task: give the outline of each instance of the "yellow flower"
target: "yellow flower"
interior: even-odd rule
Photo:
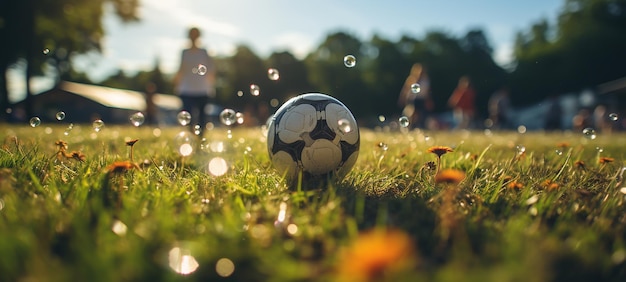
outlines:
[[[465,177],[465,173],[463,171],[454,169],[445,169],[436,174],[435,179],[435,183],[440,183],[457,184],[461,182]]]
[[[414,249],[413,244],[410,238],[405,232],[398,230],[390,230],[378,228],[360,234],[353,243],[341,252],[338,260],[337,269],[339,281],[378,281],[383,278],[391,278],[386,275],[391,276],[409,268],[415,261]]]
[[[438,158],[445,154],[449,152],[453,152],[453,151],[450,147],[444,146],[432,146],[434,147],[430,147],[427,151],[430,153],[436,154]]]

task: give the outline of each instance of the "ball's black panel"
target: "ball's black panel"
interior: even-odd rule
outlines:
[[[313,131],[309,133],[309,136],[314,140],[319,139],[323,139],[332,140],[336,137],[336,133],[330,128],[325,120],[318,120],[318,121]]]
[[[355,144],[350,144],[344,141],[340,141],[340,145],[342,154],[342,163],[346,161],[353,153],[358,151],[360,146],[360,140]]]

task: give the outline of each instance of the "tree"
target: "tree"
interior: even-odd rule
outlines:
[[[88,1],[74,0],[24,0],[22,1],[3,1],[0,30],[0,37],[2,42],[11,42],[10,46],[3,46],[0,55],[0,70],[3,74],[4,79],[0,79],[0,102],[8,104],[8,97],[6,73],[8,67],[19,59],[24,59],[26,63],[26,69],[27,113],[30,114],[30,101],[32,94],[30,90],[30,78],[43,72],[44,66],[51,66],[56,74],[58,81],[71,70],[71,60],[73,55],[93,51],[100,51],[100,42],[104,34],[101,20],[106,4],[112,4],[118,17],[126,22],[139,20],[136,13],[140,0],[92,0]]]

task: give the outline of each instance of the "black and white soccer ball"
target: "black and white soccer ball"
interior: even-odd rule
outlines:
[[[337,177],[343,177],[349,172],[357,160],[360,143],[360,136],[355,118],[346,106],[338,100],[330,96],[319,93],[309,93],[297,96],[284,103],[268,121],[267,142],[270,158],[275,168],[289,180],[294,180],[301,172],[304,179],[328,175],[333,175]]]

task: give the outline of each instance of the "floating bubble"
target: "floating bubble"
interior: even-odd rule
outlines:
[[[597,153],[602,153],[604,151],[603,148],[598,146],[599,147],[594,148],[599,152]]]
[[[129,118],[130,121],[133,126],[137,127],[143,124],[145,120],[145,117],[143,113],[139,112],[132,114]]]
[[[597,136],[595,130],[592,128],[584,128],[582,132],[585,138],[586,137],[588,139],[592,139],[590,140],[596,139]]]
[[[384,151],[387,151],[388,149],[388,145],[386,143],[382,142],[381,142],[379,144],[378,142],[378,147]]]
[[[244,122],[244,117],[243,113],[239,112],[238,111],[235,115],[237,125],[238,124],[243,124]]]
[[[237,90],[237,95],[238,97],[242,97],[244,94],[244,92],[240,90],[238,92]]]
[[[378,118],[378,119],[380,122],[384,122],[386,119],[387,118],[383,115],[379,115]]]
[[[228,170],[228,165],[225,159],[224,159],[220,157],[215,157],[210,160],[207,168],[209,173],[214,176],[221,176],[225,174]]]
[[[207,67],[205,65],[199,64],[197,67],[197,74],[202,76],[206,74],[207,72]]]
[[[104,125],[105,125],[103,121],[99,119],[96,119],[92,124],[92,126],[95,132],[99,132],[103,129]]]
[[[411,90],[413,94],[417,94],[421,92],[421,85],[418,83],[413,83],[411,86]]]
[[[613,121],[617,121],[618,119],[619,118],[617,113],[610,113],[609,115],[609,119]]]
[[[563,154],[563,151],[558,149],[557,150],[556,148],[555,153],[560,156],[561,155]]]
[[[227,108],[222,111],[219,116],[221,123],[227,126],[229,126],[237,122],[237,114],[234,110],[230,109]]]
[[[270,106],[273,107],[277,107],[279,104],[279,100],[274,98],[270,100]]]
[[[41,121],[39,117],[32,117],[29,121],[30,126],[32,127],[36,127],[40,125],[41,123]]]
[[[279,71],[277,69],[273,68],[269,68],[268,71],[268,78],[271,80],[275,81],[279,79],[280,77]]]
[[[526,133],[527,129],[526,126],[522,125],[519,125],[517,129],[518,133],[522,134]]]
[[[196,135],[200,135],[201,133],[201,126],[197,124],[194,127],[194,134]]]
[[[57,112],[55,116],[57,120],[62,121],[60,120],[64,120],[66,116],[65,112],[61,111]]]
[[[50,49],[48,48],[44,48],[42,51],[42,52],[44,55],[48,55],[50,53]]]
[[[231,259],[226,258],[222,258],[217,261],[215,268],[217,274],[222,277],[229,277],[234,272],[235,268],[235,266]]]
[[[168,254],[168,259],[170,268],[176,272],[183,275],[187,275],[192,273],[196,271],[199,266],[199,264],[193,256],[192,256],[190,251],[186,249],[182,249],[178,247],[175,247],[170,250]]]
[[[74,126],[73,123],[70,123],[66,129],[65,128],[64,135],[67,136],[68,136],[72,130]]]
[[[255,96],[259,96],[260,94],[260,88],[259,86],[255,84],[251,84],[250,87],[250,91],[251,95]]]
[[[526,152],[526,150],[525,146],[521,145],[517,145],[516,148],[517,153],[520,155],[521,155]]]
[[[189,132],[185,131],[180,131],[176,136],[174,140],[174,144],[177,151],[181,156],[187,156],[191,155],[194,151],[196,142],[196,136]]]
[[[348,133],[352,131],[352,126],[349,120],[344,118],[338,120],[338,128],[341,132],[346,133]]]
[[[179,112],[177,116],[177,119],[180,125],[184,126],[188,125],[191,121],[191,115],[189,112],[182,110],[184,111]]]
[[[355,67],[356,65],[356,60],[355,56],[351,55],[347,55],[343,57],[344,65],[349,68]]]
[[[405,116],[403,116],[399,118],[399,123],[401,127],[405,128],[409,126],[410,122],[409,123],[409,118]]]

